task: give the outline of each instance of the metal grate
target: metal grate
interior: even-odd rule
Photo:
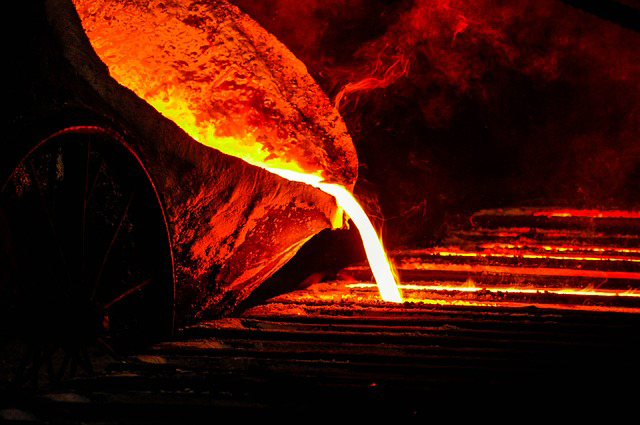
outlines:
[[[395,305],[377,300],[375,287],[357,285],[356,273],[366,274],[366,266],[344,269],[342,281],[320,283],[298,291],[277,296],[234,317],[204,322],[181,331],[175,340],[158,344],[120,362],[112,363],[104,375],[70,381],[62,392],[48,394],[40,406],[64,418],[133,418],[141,415],[159,421],[180,422],[203,413],[261,418],[268,415],[304,418],[394,419],[474,416],[479,412],[504,412],[524,408],[529,414],[555,412],[556,407],[598,404],[622,407],[626,396],[633,397],[640,370],[640,316],[637,301],[603,300],[617,298],[540,292],[521,297],[489,291],[408,290],[414,301]],[[532,252],[544,244],[544,252],[566,252],[559,248],[571,246],[574,252],[595,252],[637,258],[638,252],[614,253],[617,248],[631,246],[627,243],[602,245],[603,232],[594,240],[593,227],[557,225],[546,219],[545,229],[555,227],[554,239],[530,221],[518,229],[496,226],[462,230],[450,236],[459,252]],[[500,273],[455,273],[443,270],[424,270],[410,283],[427,287],[476,278],[476,285],[489,287],[517,281],[512,268]],[[490,261],[530,261],[509,257],[456,257],[454,262],[435,254],[435,249],[395,254],[401,269],[408,254],[425,264],[485,264]],[[551,288],[587,282],[571,276],[571,271],[588,269],[585,263],[553,259],[553,268],[567,271],[566,276],[529,275],[534,282]],[[637,226],[628,226],[628,233],[609,234],[609,240],[629,241]],[[636,266],[631,260],[614,265],[632,273]],[[612,270],[595,261],[591,270]],[[536,263],[532,268],[549,268],[550,264]],[[621,287],[635,284],[635,279],[626,279]],[[557,238],[570,227],[565,240]],[[507,247],[487,244],[512,244]]]

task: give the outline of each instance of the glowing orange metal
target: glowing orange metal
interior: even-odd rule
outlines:
[[[640,254],[640,248],[627,248],[608,246],[572,245],[549,245],[521,243],[487,243],[479,245],[481,249],[503,250],[519,250],[528,249],[541,250],[553,252],[612,252],[624,254]]]
[[[586,209],[551,209],[544,211],[538,211],[533,214],[534,216],[553,217],[573,217],[596,218],[630,218],[635,219],[640,218],[640,211],[608,210]]]
[[[281,170],[263,167],[268,170],[290,180],[303,182],[319,189],[335,197],[338,203],[347,213],[358,229],[362,239],[367,258],[382,298],[386,301],[402,303],[403,300],[397,285],[395,276],[392,270],[391,264],[372,224],[364,211],[352,194],[347,189],[340,185],[323,182],[321,177],[287,170]]]
[[[538,259],[568,260],[585,261],[613,261],[636,262],[640,262],[640,258],[636,258],[625,256],[592,255],[588,256],[580,254],[566,254],[562,255],[541,253],[523,252],[514,253],[494,252],[481,252],[449,251],[441,250],[433,252],[433,254],[441,256],[462,257],[476,257],[489,258],[493,257],[500,258],[515,258]]]
[[[227,52],[223,45],[219,52],[207,37],[207,33],[194,26],[184,24],[175,16],[140,12],[139,8],[129,5],[130,9],[119,13],[141,13],[141,25],[135,25],[123,20],[120,31],[112,29],[113,22],[97,20],[87,29],[92,45],[115,79],[152,105],[156,110],[179,126],[195,140],[205,145],[291,180],[308,184],[335,197],[338,205],[349,215],[360,232],[368,259],[384,300],[394,302],[402,301],[390,263],[370,221],[351,193],[343,186],[323,182],[322,170],[311,170],[303,157],[296,157],[287,144],[287,134],[279,134],[277,128],[264,129],[265,125],[255,119],[249,102],[226,106],[223,87],[238,85],[246,88],[244,95],[249,99],[252,94],[250,86],[243,81],[248,78],[242,70],[228,67],[218,75],[210,75],[203,72],[209,64],[225,59]],[[214,91],[218,97],[214,108],[234,107],[239,109],[234,115],[236,121],[216,118],[209,97]],[[92,2],[75,0],[78,10],[89,15],[96,12]],[[167,56],[163,45],[159,46],[155,27],[163,30],[162,42],[173,46],[170,50],[176,57]],[[255,83],[267,86],[273,82],[265,78]],[[273,149],[276,145],[285,146],[276,153]],[[194,79],[191,75],[198,75],[207,82]],[[264,130],[261,137],[256,136],[257,129]],[[207,93],[206,86],[218,89]]]
[[[640,280],[640,272],[634,272],[608,271],[561,268],[526,267],[496,266],[472,264],[444,264],[422,263],[406,263],[401,266],[407,269],[421,270],[450,271],[476,273],[509,274],[544,276],[579,277],[610,279],[617,279]]]
[[[400,288],[407,290],[430,291],[446,291],[469,292],[473,293],[478,292],[505,293],[533,294],[542,293],[565,295],[596,296],[619,297],[633,297],[640,298],[640,292],[632,290],[621,291],[617,290],[601,290],[589,288],[564,288],[560,289],[548,288],[526,288],[504,287],[487,287],[465,286],[431,285],[409,284],[400,284]],[[374,286],[370,283],[355,283],[346,285],[347,288],[366,288]]]

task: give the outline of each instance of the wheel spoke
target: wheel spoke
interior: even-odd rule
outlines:
[[[28,381],[27,377],[30,372],[27,368],[32,360],[35,361],[35,352],[36,348],[34,343],[29,343],[22,358],[12,383],[16,387],[21,387],[25,385]]]
[[[97,166],[96,169],[95,175],[92,182],[89,192],[87,196],[87,205],[90,202],[95,188],[99,177],[101,172],[101,168],[104,162],[102,158],[100,158],[100,161]]]
[[[81,242],[82,246],[81,257],[81,280],[84,284],[86,280],[86,230],[87,207],[88,193],[89,173],[89,169],[91,150],[91,140],[89,136],[86,146],[85,166],[84,175],[83,205],[82,217]]]
[[[80,363],[83,368],[87,374],[92,375],[94,374],[94,370],[93,365],[91,359],[89,355],[87,346],[80,347],[79,354]]]
[[[116,303],[127,297],[129,295],[142,288],[148,284],[152,281],[153,281],[153,277],[150,277],[139,284],[131,288],[130,288],[109,302],[104,305],[104,309],[108,309]]]
[[[31,381],[33,384],[34,388],[38,388],[39,377],[39,373],[44,361],[43,351],[42,347],[37,347],[35,351],[34,361],[32,368],[30,372],[31,376]],[[27,379],[27,384],[29,381]]]
[[[63,378],[70,360],[70,355],[68,351],[64,349],[64,354],[63,359],[58,369],[57,378],[57,382],[61,382]]]
[[[39,142],[17,166],[11,177],[0,189],[0,203],[7,216],[6,228],[11,230],[10,246],[15,250],[15,295],[13,303],[33,319],[34,327],[21,334],[30,337],[22,347],[26,349],[15,361],[12,385],[29,388],[57,384],[74,376],[97,373],[102,367],[101,358],[123,360],[116,350],[126,350],[142,343],[141,336],[155,335],[154,326],[167,327],[164,319],[171,304],[164,301],[173,296],[173,289],[163,285],[173,281],[170,247],[161,205],[148,174],[133,150],[118,137],[91,128],[65,131]],[[64,314],[56,314],[58,309],[64,310]]]
[[[122,356],[121,356],[107,343],[102,338],[98,338],[98,348],[102,349],[102,351],[109,355],[113,359],[117,361],[118,361],[122,360]]]
[[[48,177],[49,181],[54,182],[57,180],[57,172],[58,166],[57,164],[59,152],[55,151],[51,153],[51,158],[50,158],[47,166],[49,175]],[[56,212],[55,191],[53,189],[51,199],[51,217],[55,217]]]
[[[57,383],[57,377],[54,366],[53,361],[54,355],[58,349],[58,345],[52,344],[45,356],[46,361],[46,365],[48,378],[50,383]]]
[[[46,362],[48,379],[49,379],[49,382],[53,383],[57,383],[56,376],[53,363],[53,357],[49,357]]]
[[[119,233],[123,223],[133,199],[135,192],[134,190],[130,196],[128,202],[120,219],[103,258],[96,280],[94,286],[91,296],[92,301],[95,299],[96,293],[99,286],[103,271],[109,257],[112,248]]]
[[[47,206],[42,184],[32,163],[29,160],[29,167],[34,179],[36,183],[38,195],[47,221],[48,221],[53,243],[56,247],[62,263],[66,272],[67,277],[70,283],[72,282],[71,274],[69,269],[69,265],[64,254],[51,214]]]
[[[73,351],[70,355],[71,359],[70,368],[70,378],[75,378],[77,374],[78,361],[78,357],[79,355],[77,347],[73,347]]]

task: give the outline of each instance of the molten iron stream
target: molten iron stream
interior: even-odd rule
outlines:
[[[369,264],[375,279],[382,298],[386,301],[399,303],[403,301],[396,282],[396,278],[392,270],[391,264],[372,224],[368,217],[353,195],[344,187],[340,185],[323,182],[321,177],[287,170],[274,169],[262,166],[266,169],[287,179],[305,183],[317,188],[335,197],[339,206],[345,210],[356,226],[361,236]]]

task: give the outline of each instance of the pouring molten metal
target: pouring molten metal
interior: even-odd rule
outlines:
[[[383,300],[395,302],[402,301],[391,266],[380,241],[366,214],[350,192],[356,176],[351,165],[357,162],[346,128],[339,115],[306,71],[305,66],[269,34],[236,8],[225,1],[180,0],[166,1],[151,0],[132,2],[116,0],[73,0],[92,45],[115,79],[150,104],[163,115],[173,121],[198,142],[290,180],[308,184],[335,197],[338,204],[354,222],[362,237],[367,256]],[[329,124],[320,129],[315,125],[320,116]]]

